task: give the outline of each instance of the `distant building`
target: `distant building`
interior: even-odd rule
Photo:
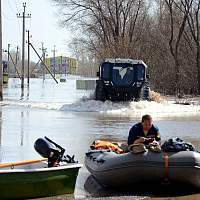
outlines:
[[[61,56],[57,56],[57,57],[54,58],[54,57],[45,58],[45,63],[50,69],[52,73],[59,74],[76,74],[77,68],[77,60],[73,58]]]

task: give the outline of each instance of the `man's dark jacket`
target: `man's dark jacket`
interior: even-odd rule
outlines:
[[[160,141],[161,140],[159,132],[159,130],[156,126],[152,125],[152,126],[148,132],[147,135],[144,134],[143,129],[142,123],[138,123],[136,124],[130,129],[128,139],[128,145],[129,145],[133,144],[136,139],[139,139],[139,137],[153,138],[157,141]]]

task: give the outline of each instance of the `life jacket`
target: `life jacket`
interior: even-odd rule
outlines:
[[[120,154],[124,152],[118,145],[111,143],[113,142],[99,140],[95,140],[90,147],[92,149],[108,149],[113,151],[119,154]]]

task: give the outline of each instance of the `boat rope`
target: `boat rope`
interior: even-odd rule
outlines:
[[[169,157],[167,153],[164,153],[164,158],[163,156],[164,160],[164,181],[168,182],[169,181],[168,176],[169,162]]]

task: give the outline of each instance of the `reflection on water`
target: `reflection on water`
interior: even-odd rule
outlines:
[[[3,121],[2,120],[2,112],[0,110],[0,147],[2,143],[2,125]],[[1,156],[0,159],[1,161]]]
[[[23,100],[24,98],[24,88],[21,88],[21,96],[20,100]]]
[[[88,95],[92,92],[91,91],[77,90],[76,89],[76,78],[72,76],[68,76],[68,78],[66,82],[58,83],[58,84],[52,79],[45,79],[45,82],[41,79],[30,79],[30,83],[28,87],[25,83],[25,85],[23,91],[21,88],[21,83],[19,79],[14,78],[10,78],[8,84],[3,86],[3,91],[4,99],[7,100],[16,100],[26,102],[26,101],[30,102],[55,103],[72,103],[79,99],[83,96]]]
[[[21,140],[20,145],[23,146],[23,142],[24,132],[24,112],[21,112],[21,138],[20,136]]]
[[[79,162],[84,163],[84,156],[93,140],[98,139],[104,139],[114,141],[121,141],[126,142],[128,131],[132,125],[138,121],[137,119],[129,117],[109,116],[98,113],[70,113],[51,110],[47,110],[24,108],[19,108],[4,106],[2,109],[2,123],[0,124],[2,129],[1,135],[0,158],[2,162],[9,161],[15,161],[36,158],[40,157],[35,151],[33,147],[34,142],[40,137],[46,136],[62,146],[66,149],[66,153],[71,155],[75,154],[75,159],[81,161]],[[181,120],[177,121],[171,120],[162,120],[153,122],[158,125],[161,131],[164,140],[174,136],[178,136],[190,142],[195,141],[195,144],[200,146],[200,139],[198,133],[200,129],[200,125],[199,121]],[[93,196],[99,193],[93,188],[88,188],[86,182],[89,174],[84,166],[80,171],[77,181],[75,193],[75,198],[84,198]],[[150,193],[144,194],[143,190],[138,194],[133,192],[132,190],[124,191],[113,190],[111,191],[94,184],[95,187],[102,193],[109,196],[112,194],[114,196],[119,195],[130,195],[136,198],[135,196],[151,196],[156,193]],[[170,194],[165,191],[162,194]],[[189,191],[187,194],[191,194]]]
[[[103,197],[114,196],[112,197],[119,196],[130,196],[137,199],[139,195],[140,198],[149,196],[152,197],[166,197],[182,195],[190,195],[195,194],[199,191],[198,190],[187,185],[180,184],[172,185],[167,185],[155,183],[156,184],[144,184],[130,185],[129,187],[123,188],[123,185],[119,188],[107,188],[98,183],[93,176],[89,175],[86,180],[84,184],[84,187],[86,191],[90,193],[93,197]],[[115,181],[119,181],[121,180],[117,180]]]

